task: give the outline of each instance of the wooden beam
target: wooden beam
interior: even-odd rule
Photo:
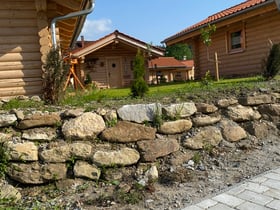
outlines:
[[[47,9],[47,1],[45,0],[35,0],[35,4],[37,12],[41,12],[41,11],[45,12]]]
[[[75,11],[79,10],[81,6],[79,2],[81,1],[71,0],[66,0],[68,1],[64,0],[55,0],[55,1],[57,4],[70,9],[74,11]]]

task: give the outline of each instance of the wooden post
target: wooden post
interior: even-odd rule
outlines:
[[[215,59],[216,73],[216,80],[219,81],[219,64],[217,52],[215,52]]]

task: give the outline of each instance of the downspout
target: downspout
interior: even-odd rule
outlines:
[[[95,0],[89,0],[90,4],[90,8],[83,10],[75,12],[73,12],[63,16],[55,17],[51,22],[51,37],[53,45],[53,46],[56,50],[57,47],[56,32],[56,22],[62,20],[69,19],[75,17],[87,15],[91,13],[94,9],[95,5]]]

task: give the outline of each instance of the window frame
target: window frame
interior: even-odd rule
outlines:
[[[227,51],[228,54],[240,53],[245,51],[245,39],[246,41],[245,33],[245,29],[244,24],[243,24],[238,27],[235,27],[227,31],[226,35]],[[232,35],[235,33],[240,33],[240,47],[236,48],[233,48],[232,39]]]

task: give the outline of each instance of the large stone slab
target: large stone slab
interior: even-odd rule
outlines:
[[[4,180],[0,180],[0,200],[5,201],[5,200],[8,201],[10,200],[14,202],[19,201],[21,198],[22,197],[21,194],[16,188],[9,184],[5,181]]]
[[[215,105],[211,104],[203,103],[197,103],[196,105],[195,103],[197,110],[197,112],[200,112],[206,114],[213,113],[217,111],[218,109]]]
[[[105,123],[102,117],[99,115],[95,113],[90,112],[86,112],[78,117],[65,122],[62,127],[62,131],[66,139],[93,139],[103,131],[106,127]]]
[[[229,120],[222,120],[220,124],[222,129],[222,133],[224,137],[227,141],[234,142],[239,141],[246,138],[247,137],[247,133],[246,132],[243,128],[233,121]]]
[[[265,94],[260,95],[248,96],[240,97],[238,100],[241,105],[250,106],[264,104],[272,103],[276,100],[275,99],[272,95]]]
[[[204,127],[192,137],[186,139],[182,146],[184,146],[190,149],[201,149],[205,147],[206,146],[213,145],[211,146],[216,146],[221,142],[223,138],[220,130],[217,128],[213,126],[207,126],[209,127]]]
[[[119,118],[125,121],[130,121],[138,123],[142,123],[146,121],[152,122],[156,114],[161,115],[162,113],[162,108],[161,104],[155,103],[151,104],[141,104],[129,105],[125,105],[118,109],[117,112]]]
[[[32,142],[23,142],[15,143],[11,141],[10,141],[6,143],[7,148],[10,159],[16,161],[37,161],[38,159],[38,147]]]
[[[65,179],[67,174],[67,168],[65,164],[58,163],[54,164],[46,164],[42,165],[37,162],[34,162],[29,164],[23,163],[11,163],[8,169],[8,174],[12,180],[15,180],[23,184],[41,184],[56,180]]]
[[[20,129],[27,129],[36,127],[55,126],[59,124],[61,120],[59,114],[57,113],[43,114],[37,113],[35,114],[30,116],[26,116],[23,120],[19,122],[18,127]]]
[[[65,162],[70,159],[71,155],[70,145],[69,147],[69,145],[65,143],[66,144],[54,144],[40,151],[39,154],[40,160],[45,161],[43,162],[58,163],[62,162],[61,163]]]
[[[138,147],[140,151],[142,159],[147,162],[152,162],[156,160],[157,158],[162,157],[179,150],[180,146],[177,140],[175,139],[166,139],[168,140],[162,139],[155,139],[157,140],[149,141],[145,141],[137,142]]]
[[[70,144],[69,144],[71,156],[72,157],[83,159],[89,159],[91,157],[92,153],[92,148],[93,146],[89,143],[91,142],[74,142]]]
[[[258,106],[258,111],[260,112],[264,119],[277,123],[279,123],[280,121],[280,104],[266,104]]]
[[[99,168],[98,170],[98,167],[92,164],[86,163],[88,162],[81,161],[77,161],[74,166],[73,173],[74,171],[74,176],[77,177],[86,178],[94,180],[98,180],[100,176],[101,172]]]
[[[140,158],[140,155],[138,151],[134,149],[130,148],[123,148],[119,150],[105,151],[99,151],[95,152],[92,159],[94,163],[100,166],[112,166],[119,165],[124,166],[136,164]]]
[[[186,120],[182,119],[183,120],[179,120],[166,122],[163,123],[158,130],[159,133],[166,134],[175,134],[182,133],[191,129],[192,125],[192,122],[190,120]]]
[[[227,108],[227,113],[230,118],[231,119],[236,122],[242,122],[252,120],[257,120],[261,118],[261,116],[259,112],[254,110],[250,107],[239,105],[235,106],[232,106]]]
[[[15,124],[15,123],[17,120],[17,118],[15,114],[0,114],[0,127],[3,127]]]
[[[162,111],[163,115],[166,115],[167,117],[174,118],[183,118],[188,117],[194,114],[197,110],[197,109],[194,103],[190,102],[185,102],[187,103],[172,104],[167,106],[163,106]]]
[[[51,141],[57,137],[56,129],[51,127],[43,127],[41,128],[36,128],[24,130],[22,133],[22,138],[27,140],[36,141]]]
[[[220,121],[221,120],[221,116],[219,115],[214,116],[204,115],[200,115],[202,116],[198,116],[192,119],[194,126],[198,127],[203,126],[213,125],[214,124]]]
[[[110,142],[117,142],[122,143],[135,142],[141,140],[153,140],[155,137],[156,129],[151,127],[147,127],[147,126],[134,123],[125,121],[119,121],[114,127],[108,128],[101,133],[101,138]]]

